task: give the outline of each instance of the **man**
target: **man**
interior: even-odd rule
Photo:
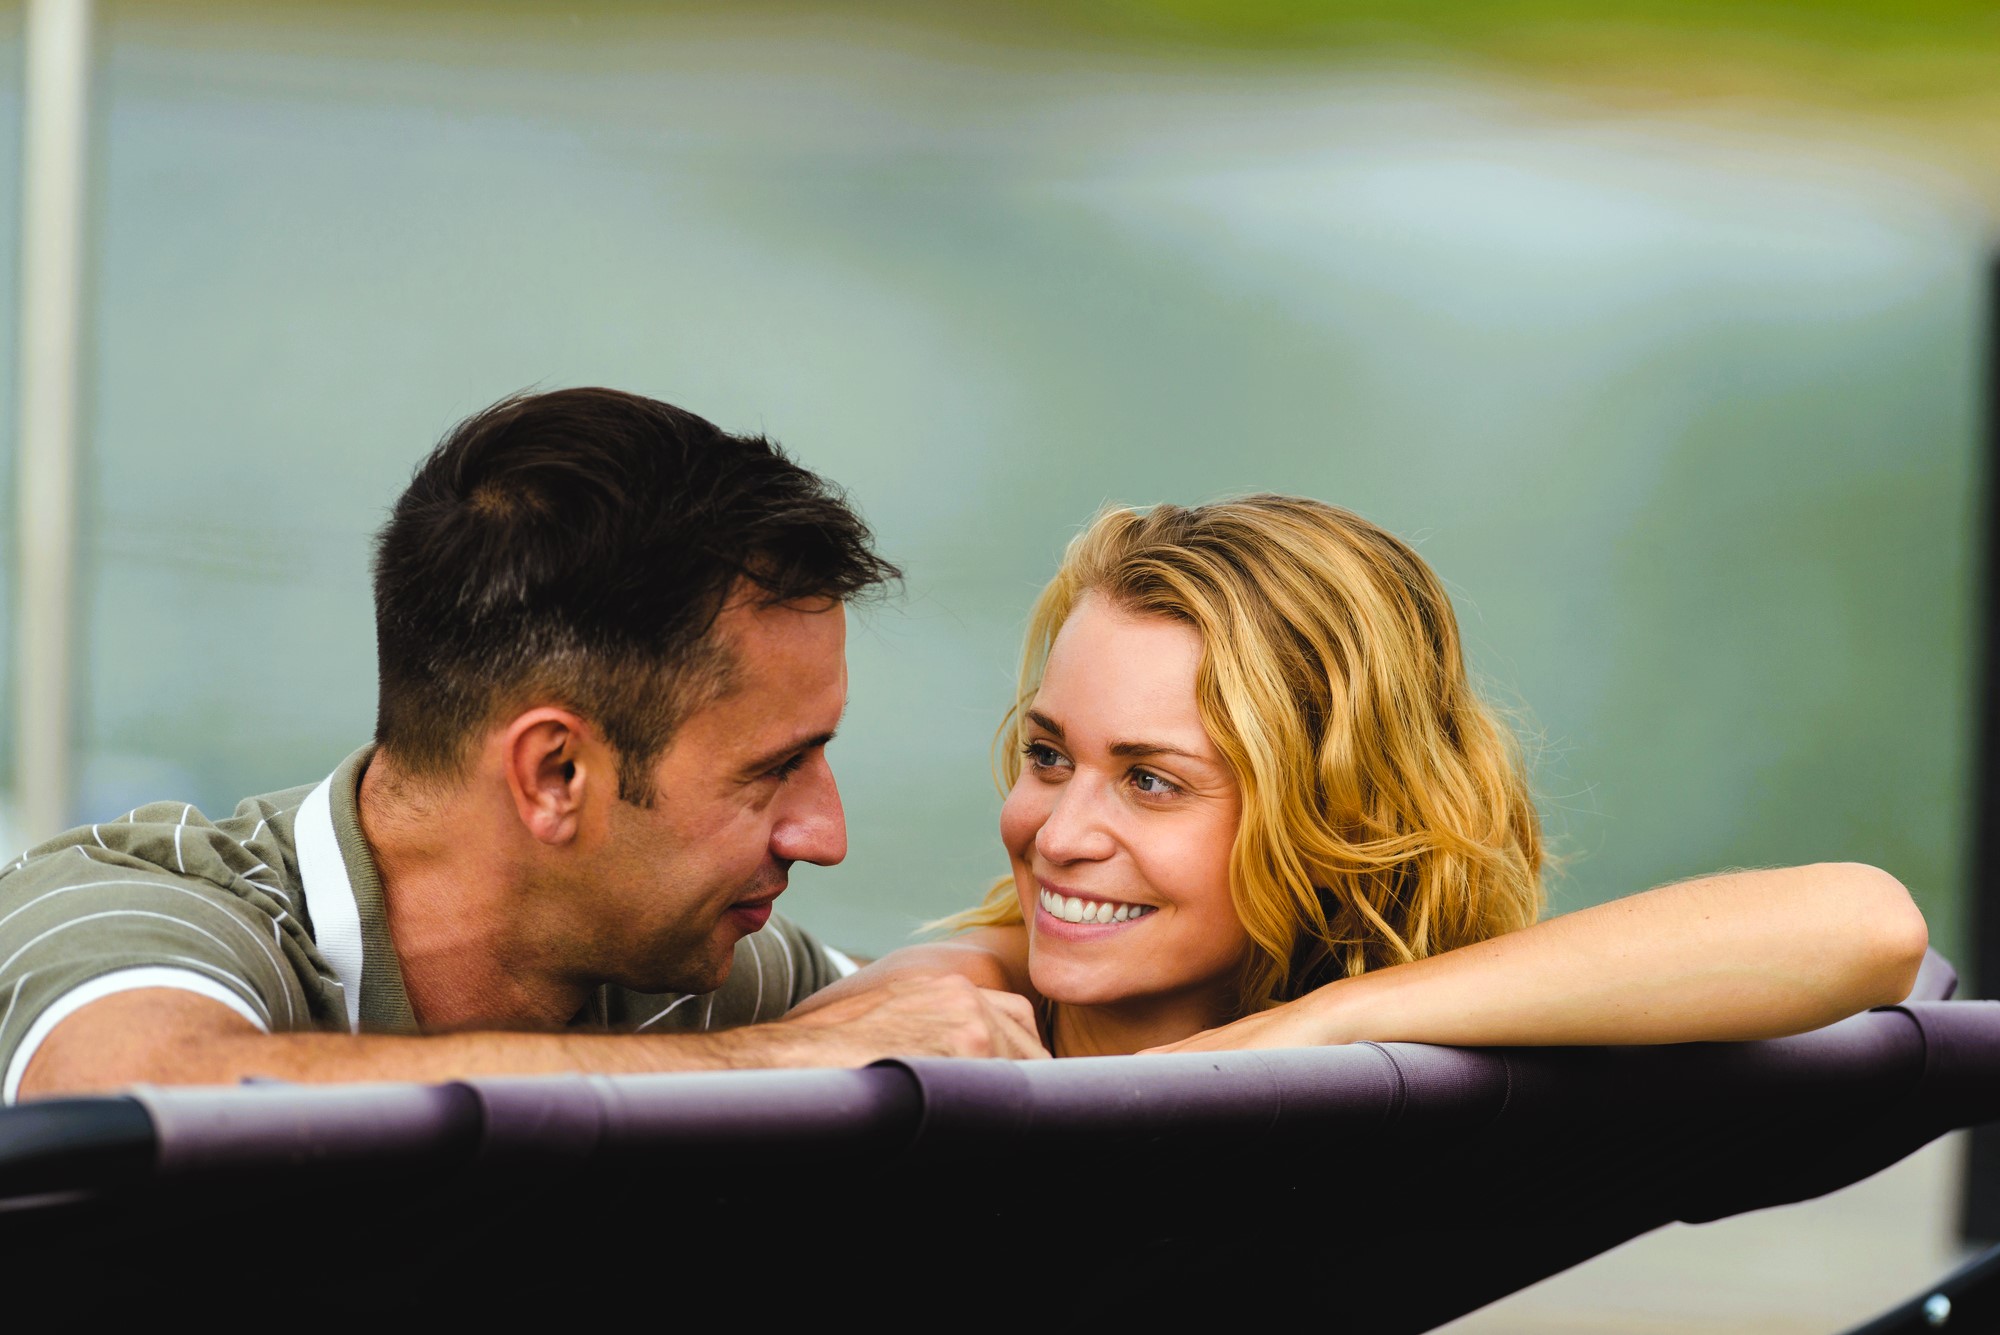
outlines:
[[[844,817],[825,753],[845,705],[844,605],[896,577],[840,495],[760,438],[738,438],[670,405],[598,388],[512,398],[460,424],[421,466],[378,539],[375,572],[380,697],[375,740],[317,785],[248,800],[214,823],[182,802],[155,804],[41,844],[0,875],[0,1056],[6,1100],[151,1083],[429,1079],[496,1073],[652,1071],[860,1063],[891,1054],[1043,1056],[1025,1002],[947,978],[875,989],[786,1021],[787,1009],[853,966],[771,911],[794,861],[833,865],[845,855]]]

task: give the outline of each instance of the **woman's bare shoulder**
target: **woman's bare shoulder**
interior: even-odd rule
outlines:
[[[1028,970],[1028,940],[1026,926],[1018,924],[974,928],[936,944],[956,947],[988,953],[999,964],[1007,979],[1007,990],[1031,996],[1033,992]]]

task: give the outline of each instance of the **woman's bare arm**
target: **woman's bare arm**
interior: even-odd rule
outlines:
[[[1300,1046],[1372,1040],[1483,1046],[1633,1044],[1760,1039],[1804,1031],[1908,996],[1927,945],[1927,927],[1903,886],[1889,874],[1861,864],[1824,865],[1727,873],[1675,884],[1568,914],[1489,941],[1328,985],[1295,1001],[1157,1051]]]
[[[1027,939],[1025,926],[976,928],[944,941],[921,943],[899,948],[813,995],[792,1010],[787,1018],[804,1015],[845,998],[877,989],[893,981],[951,975],[963,976],[989,992],[1010,992],[1035,999],[1027,968]]]

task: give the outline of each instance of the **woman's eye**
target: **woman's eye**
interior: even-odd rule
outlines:
[[[1030,767],[1039,770],[1053,769],[1060,766],[1063,762],[1062,756],[1052,748],[1037,742],[1027,742],[1022,749]]]
[[[1133,783],[1142,794],[1149,796],[1164,796],[1180,792],[1178,786],[1158,775],[1145,770],[1134,770],[1133,775]]]

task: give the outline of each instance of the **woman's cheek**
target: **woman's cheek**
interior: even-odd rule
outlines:
[[[1234,820],[1191,825],[1171,844],[1157,845],[1145,868],[1161,898],[1172,904],[1191,926],[1199,924],[1193,934],[1205,965],[1235,967],[1252,948],[1251,938],[1237,914],[1230,890],[1230,853],[1236,831]]]
[[[1045,820],[1047,802],[1034,790],[1039,786],[1024,776],[1014,784],[1003,804],[1000,819],[1000,833],[1003,845],[1011,858],[1023,862],[1027,861],[1036,834]]]

